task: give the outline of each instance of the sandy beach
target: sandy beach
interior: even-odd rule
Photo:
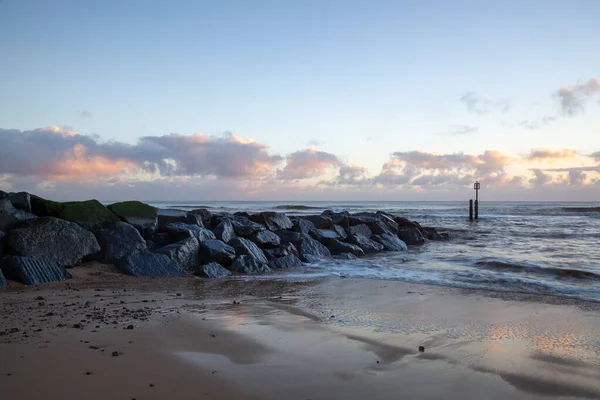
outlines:
[[[316,280],[236,279],[207,281],[193,278],[131,278],[111,273],[111,266],[94,265],[72,269],[78,279],[28,288],[13,285],[0,294],[0,386],[5,399],[266,399],[383,399],[404,398],[435,399],[450,398],[481,399],[600,398],[600,308],[597,304],[554,298],[469,291],[388,281],[330,278]]]

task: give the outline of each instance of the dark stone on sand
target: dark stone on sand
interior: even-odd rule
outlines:
[[[407,245],[401,240],[396,236],[390,233],[384,233],[382,234],[378,234],[371,236],[371,239],[383,245],[385,251],[407,251]]]
[[[1,269],[0,270],[0,287],[3,287],[7,285],[7,282],[5,277]]]
[[[5,245],[10,254],[57,262],[62,266],[71,266],[93,255],[101,250],[96,238],[91,232],[72,222],[49,217],[44,217],[23,222],[16,228],[9,232]]]
[[[219,264],[215,262],[210,263],[206,264],[196,267],[195,275],[207,278],[221,278],[226,277],[231,275],[231,272]]]
[[[0,268],[7,279],[14,280],[27,285],[36,285],[49,282],[72,279],[71,274],[62,266],[58,263],[54,261],[17,256],[4,257],[0,262]]]
[[[20,209],[15,208],[8,198],[4,199],[0,199],[0,230],[7,231],[17,226],[20,222],[37,218],[34,214]]]
[[[330,217],[321,215],[307,215],[309,216],[305,216],[299,217],[308,221],[312,222],[317,229],[328,229],[330,228],[332,223],[332,219]]]
[[[293,254],[290,254],[283,257],[272,259],[267,265],[272,269],[284,269],[297,267],[301,267],[303,264],[297,256]]]
[[[246,255],[256,260],[257,263],[262,264],[266,264],[268,261],[262,250],[256,246],[256,244],[249,240],[244,238],[239,237],[231,240],[228,244],[234,248],[237,255]]]
[[[272,212],[261,212],[261,213],[250,216],[250,219],[255,222],[265,225],[268,229],[272,231],[290,229],[293,227],[293,223],[288,216],[282,213]]]
[[[261,262],[256,258],[249,255],[243,254],[238,257],[230,267],[231,271],[247,274],[255,274],[266,273],[270,272],[270,268],[269,268],[265,258],[265,262]]]
[[[157,212],[158,225],[158,229],[162,230],[168,225],[172,223],[181,223],[202,226],[202,221],[200,216],[193,214],[189,213],[185,211],[173,209],[158,209]]]
[[[355,255],[350,253],[341,253],[333,256],[334,259],[343,260],[355,260],[359,258]]]
[[[358,224],[349,227],[346,230],[349,237],[353,235],[360,235],[365,237],[368,238],[372,235],[372,232],[370,228],[365,224]]]
[[[133,252],[145,251],[147,248],[146,242],[136,228],[129,224],[124,222],[119,221],[98,229],[93,232],[101,248],[98,258],[101,262],[111,263]]]
[[[120,271],[128,275],[137,276],[153,276],[157,277],[180,276],[186,275],[187,272],[167,256],[163,254],[144,252],[140,252],[130,254],[118,260],[115,264]]]
[[[328,248],[319,242],[307,235],[305,235],[298,243],[294,243],[298,250],[300,254],[300,258],[304,261],[309,262],[314,262],[319,259],[330,257],[331,253]]]
[[[177,242],[188,238],[195,237],[200,241],[211,240],[217,239],[213,232],[207,229],[196,224],[189,224],[178,222],[166,224],[168,225],[161,229],[168,233],[169,233],[169,240],[172,242]]]
[[[23,192],[19,192],[17,193],[9,194],[7,198],[10,200],[14,207],[21,210],[31,213],[32,212],[30,196],[29,193]]]
[[[75,223],[86,229],[91,230],[100,228],[105,225],[117,222],[120,219],[97,200],[86,200],[88,201],[62,203],[63,207],[61,211],[55,216],[58,218]]]
[[[212,214],[210,211],[205,208],[200,208],[192,210],[189,213],[199,216],[202,222],[202,223],[205,227],[209,227],[211,226]]]
[[[142,232],[146,233],[155,231],[158,223],[157,210],[156,208],[138,201],[126,201],[112,204],[106,207],[123,221],[132,225]]]
[[[414,225],[404,225],[399,227],[398,238],[403,241],[408,245],[420,245],[425,243],[425,239],[422,234],[418,227]]]
[[[199,263],[204,264],[214,262],[224,265],[231,264],[236,255],[235,249],[227,244],[219,240],[209,240],[199,243]]]
[[[154,251],[157,253],[166,255],[181,267],[190,272],[194,272],[198,264],[199,252],[199,241],[196,237],[191,237],[163,247]]]
[[[0,258],[2,257],[4,248],[4,241],[6,234],[4,231],[0,230]]]
[[[258,232],[252,236],[251,240],[258,246],[261,248],[275,248],[280,245],[281,241],[278,235],[268,230],[264,230],[266,231]]]
[[[425,351],[425,347],[423,346],[419,346],[418,349],[419,352],[423,352]]]
[[[336,255],[344,253],[350,253],[356,256],[364,256],[365,253],[362,248],[354,244],[343,242],[339,240],[335,239],[330,239],[325,241],[326,246],[330,250],[331,254]]]
[[[220,240],[226,243],[232,240],[236,235],[231,222],[227,220],[223,220],[212,230],[218,240]]]
[[[275,258],[284,257],[291,254],[298,256],[299,255],[298,251],[295,246],[291,243],[285,243],[273,249],[264,249],[263,251],[267,259],[271,260]]]
[[[354,244],[358,246],[363,250],[365,254],[377,253],[378,252],[383,251],[384,247],[383,245],[368,238],[362,235],[352,234],[354,235],[350,235],[348,239],[350,243]]]

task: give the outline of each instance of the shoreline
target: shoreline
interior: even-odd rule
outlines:
[[[600,399],[600,309],[581,301],[564,304],[534,303],[520,296],[496,298],[459,289],[401,282],[332,278],[304,281],[249,279],[205,280],[185,278],[138,279],[105,279],[99,287],[93,274],[78,279],[22,289],[13,288],[0,293],[0,306],[5,317],[0,323],[0,333],[17,326],[18,333],[0,335],[0,386],[10,399],[130,398],[145,399],[176,398],[267,399],[274,398],[323,399],[350,398],[443,398],[448,396],[466,398],[552,398],[556,395]],[[40,379],[39,384],[30,385],[31,379]]]

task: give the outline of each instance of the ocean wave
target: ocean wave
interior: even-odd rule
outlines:
[[[323,207],[312,206],[302,205],[296,205],[292,204],[290,205],[279,205],[274,207],[274,209],[285,210],[321,210],[325,208]]]
[[[522,263],[508,262],[496,260],[480,260],[475,263],[476,266],[487,269],[514,272],[524,272],[542,275],[548,275],[560,278],[564,277],[569,278],[599,280],[600,278],[600,274],[589,271],[579,270],[580,269],[565,268],[541,267],[527,263]]]

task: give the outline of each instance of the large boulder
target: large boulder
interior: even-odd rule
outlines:
[[[269,269],[284,269],[303,266],[302,262],[295,254],[291,254],[278,258],[273,259],[268,263]]]
[[[229,220],[224,220],[219,222],[213,230],[213,232],[218,240],[220,240],[226,243],[236,237],[236,235],[232,225]]]
[[[200,276],[206,278],[223,278],[231,275],[231,271],[230,271],[223,267],[219,264],[215,262],[210,263],[201,265],[196,268],[195,275]]]
[[[16,226],[19,222],[38,218],[34,214],[14,207],[11,201],[7,198],[3,199],[0,199],[0,230],[8,231]]]
[[[362,248],[354,244],[343,242],[339,240],[335,239],[330,239],[325,242],[327,247],[333,255],[338,255],[344,253],[350,253],[356,256],[364,256],[365,253]]]
[[[333,224],[331,228],[334,231],[339,235],[339,239],[342,240],[346,240],[347,238],[347,233],[345,229],[340,225],[336,224]]]
[[[55,262],[64,267],[72,266],[100,251],[101,249],[95,236],[91,232],[72,222],[50,217],[44,217],[23,222],[16,228],[9,232],[5,244],[9,254],[36,258]]]
[[[197,225],[202,227],[202,221],[200,216],[182,210],[170,209],[157,209],[158,229],[164,229],[168,224],[175,223],[179,222],[180,223]]]
[[[23,192],[16,193],[10,194],[7,198],[10,200],[14,207],[27,212],[31,214],[32,210],[29,193]]]
[[[281,245],[276,248],[270,249],[264,249],[263,251],[267,259],[271,260],[277,258],[284,257],[290,254],[297,256],[299,256],[298,250],[296,248],[292,243],[286,243]]]
[[[187,272],[165,254],[152,253],[148,252],[138,252],[136,253],[132,253],[118,260],[115,264],[120,271],[128,275],[135,276],[148,276],[159,277],[180,276],[187,275]]]
[[[131,253],[143,251],[147,250],[146,242],[136,228],[129,224],[124,222],[119,221],[93,231],[101,250],[98,257],[100,261],[107,263],[111,263]]]
[[[379,220],[368,224],[368,226],[373,233],[374,234],[397,234],[398,230],[398,225],[393,221],[383,221]]]
[[[365,254],[380,252],[384,250],[384,246],[381,244],[372,240],[365,236],[356,234],[354,234],[349,236],[348,240],[353,244],[357,245],[359,247],[363,250]]]
[[[8,193],[4,192],[5,191],[0,190],[0,199],[4,199],[8,197]]]
[[[194,273],[198,264],[199,250],[200,241],[195,237],[191,237],[163,247],[154,252],[167,255],[171,260],[175,262],[181,267],[190,272]]]
[[[332,229],[316,229],[310,233],[311,237],[322,242],[325,240],[330,239],[341,239],[340,235],[336,230]]]
[[[56,216],[58,218],[75,223],[86,229],[91,230],[98,229],[105,225],[111,224],[119,221],[119,218],[98,201],[96,200],[89,200],[87,201],[63,203],[64,207]]]
[[[6,235],[5,232],[0,230],[0,258],[2,257],[4,248],[4,240]]]
[[[241,216],[236,216],[230,221],[236,234],[240,236],[248,238],[258,232],[266,230],[265,226],[259,223],[252,221],[245,217]]]
[[[49,200],[34,195],[30,195],[31,212],[39,217],[57,217],[60,212],[64,209],[66,203],[62,203]]]
[[[205,228],[195,224],[189,224],[177,222],[175,223],[170,223],[163,228],[165,232],[169,233],[169,238],[171,242],[177,242],[188,238],[195,237],[200,241],[209,240],[215,240],[216,238],[213,232]]]
[[[446,233],[439,233],[436,228],[432,227],[421,227],[420,230],[422,232],[423,236],[430,240],[437,241],[448,241],[450,236]]]
[[[313,262],[319,259],[330,257],[331,253],[328,248],[308,235],[305,235],[300,241],[294,244],[297,248],[300,254],[301,261],[309,262]]]
[[[7,285],[7,283],[6,279],[3,274],[2,270],[0,268],[0,287],[3,287]]]
[[[306,219],[296,217],[292,219],[293,226],[292,229],[295,232],[310,234],[311,232],[316,230],[316,228],[314,224],[310,221]]]
[[[270,272],[270,268],[268,266],[266,262],[262,262],[258,259],[250,255],[243,254],[238,257],[230,267],[231,271],[246,274],[255,274],[266,273]]]
[[[37,285],[43,283],[63,280],[72,279],[72,275],[62,266],[58,262],[47,260],[28,257],[14,256],[4,257],[0,262],[0,268],[7,279],[14,280],[27,285]]]
[[[212,215],[210,211],[205,208],[198,208],[200,209],[195,209],[190,211],[190,213],[199,216],[201,220],[203,225],[208,228],[211,227]]]
[[[383,233],[381,234],[372,235],[371,239],[379,243],[383,246],[386,251],[407,251],[407,245],[401,240],[396,236],[390,233]]]
[[[255,244],[261,248],[275,248],[280,245],[281,241],[280,237],[276,234],[268,230],[264,230],[266,231],[258,232],[253,235],[251,239]]]
[[[413,225],[400,225],[398,233],[398,238],[404,242],[408,245],[420,245],[425,243],[425,239],[420,230],[417,226]]]
[[[237,255],[246,255],[251,258],[255,259],[258,263],[262,264],[266,264],[268,261],[262,250],[256,246],[256,244],[249,240],[244,238],[239,237],[235,238],[228,243],[230,245],[234,248]]]
[[[321,229],[329,229],[332,223],[332,218],[328,217],[329,216],[317,215],[309,215],[300,217],[301,218],[309,221],[313,223],[316,228]]]
[[[374,214],[370,213],[360,213],[356,214],[352,214],[348,216],[348,221],[350,226],[353,226],[363,224],[368,225],[377,221],[377,219]]]
[[[368,238],[369,237],[371,236],[373,232],[371,230],[366,224],[356,224],[358,225],[353,225],[348,228],[347,230],[348,236],[356,235],[360,235]]]
[[[199,263],[204,264],[214,262],[224,265],[231,264],[236,255],[235,249],[227,244],[219,240],[207,240],[199,243]]]
[[[288,216],[282,213],[274,212],[261,212],[261,213],[253,215],[249,218],[253,221],[261,224],[266,226],[268,230],[274,231],[282,229],[290,229],[294,226],[292,222]]]
[[[123,221],[132,225],[142,232],[145,233],[149,233],[155,231],[158,223],[157,210],[156,208],[139,201],[126,201],[112,204],[106,207]]]

